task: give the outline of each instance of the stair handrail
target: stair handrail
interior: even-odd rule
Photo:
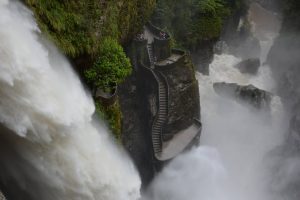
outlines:
[[[156,71],[159,75],[160,76],[161,76],[163,81],[165,84],[167,92],[166,97],[167,101],[168,105],[167,103],[167,109],[166,107],[167,111],[167,118],[169,115],[170,103],[169,98],[170,100],[169,94],[170,96],[170,89],[169,84],[167,80],[167,78],[161,71],[155,70],[155,73]]]
[[[152,124],[152,129],[151,133],[153,131],[153,127],[158,123],[159,114],[161,110],[160,93],[159,89],[160,87],[160,83],[161,85],[159,78],[155,72],[151,69],[150,70],[158,84],[158,91],[157,96],[158,102],[157,100],[158,104],[158,107],[157,112]],[[159,127],[160,132],[159,136],[160,148],[160,152],[162,152],[162,146],[163,142],[162,137],[162,126]],[[154,155],[157,157],[158,159],[158,155]]]
[[[155,64],[154,61],[153,52],[153,48],[152,44],[147,44],[147,48],[148,56],[150,63],[151,67],[154,67],[154,63]],[[150,47],[152,51],[152,58],[149,51],[149,50],[148,46],[149,47]],[[153,63],[151,63],[151,59],[153,62]]]
[[[159,92],[158,92],[156,96],[158,104],[157,113],[156,111],[156,116],[155,116],[151,127],[151,131],[152,143],[153,143],[153,128],[156,123],[157,123],[159,115],[158,114],[160,110],[159,110],[161,106],[160,104],[159,97]],[[160,82],[159,78],[158,77],[155,73],[151,68],[147,67],[144,65],[142,65],[143,67],[144,68],[152,74],[154,78],[157,83],[158,89],[159,91]],[[159,143],[160,148],[158,153],[160,153],[162,150],[162,127],[160,127],[159,141],[160,145]],[[155,156],[158,160],[159,156],[154,148],[154,144],[153,144],[153,148]]]

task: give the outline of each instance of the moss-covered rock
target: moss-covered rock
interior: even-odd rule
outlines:
[[[73,0],[67,1],[53,0],[49,1],[37,0],[24,0],[27,5],[32,9],[38,21],[38,23],[43,33],[47,35],[52,41],[69,56],[74,57],[83,54],[97,55],[99,46],[100,46],[104,38],[108,36],[118,40],[122,43],[124,43],[132,38],[142,27],[148,19],[155,5],[155,0],[141,0],[131,0],[127,1],[123,0],[114,0],[110,1],[106,0],[101,1],[97,0]]]
[[[166,140],[170,139],[179,132],[189,127],[194,122],[194,118],[200,120],[200,98],[199,93],[198,82],[195,77],[195,71],[194,66],[189,55],[182,52],[183,53],[180,58],[176,61],[168,64],[160,65],[161,66],[156,65],[156,70],[162,73],[166,79],[169,94],[168,95],[168,117],[167,122],[164,128],[164,136]],[[176,50],[176,54],[181,51]]]
[[[244,0],[180,0],[176,1],[168,0],[158,0],[157,7],[152,18],[153,23],[156,25],[169,30],[174,37],[177,42],[177,46],[191,49],[195,49],[204,41],[210,40],[214,40],[220,37],[224,20],[226,19],[237,10],[242,9]]]

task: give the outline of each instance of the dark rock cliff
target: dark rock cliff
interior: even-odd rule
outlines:
[[[190,56],[183,51],[176,50],[170,51],[170,48],[167,37],[164,42],[155,42],[151,44],[143,37],[138,40],[134,40],[132,45],[128,49],[128,54],[131,58],[134,68],[134,72],[120,87],[119,94],[123,116],[122,121],[122,129],[123,143],[136,164],[142,178],[142,181],[145,187],[151,181],[155,174],[162,166],[165,163],[157,159],[153,142],[153,126],[161,112],[161,83],[162,81],[166,90],[165,98],[167,102],[166,107],[166,122],[162,129],[162,142],[171,140],[177,133],[186,129],[193,124],[195,119],[200,119],[200,108],[198,82],[195,78],[195,71]],[[149,53],[149,45],[154,49],[153,55],[157,56],[155,64],[152,63]]]
[[[152,82],[144,76],[140,77],[140,72],[134,72],[120,87],[119,97],[121,106],[122,116],[122,140],[125,147],[131,156],[137,167],[139,171],[144,184],[148,184],[151,180],[154,175],[153,165],[152,160],[153,155],[152,151],[151,136],[149,132],[151,128],[149,122],[151,119],[151,109],[147,103],[147,97],[151,99],[151,94],[153,94],[152,90],[146,87],[143,81]]]
[[[272,97],[272,94],[266,91],[260,89],[252,85],[239,85],[235,83],[218,82],[213,84],[214,89],[216,93],[222,96],[235,99],[236,101],[241,103],[245,103],[252,106],[252,108],[270,110],[270,105]]]
[[[164,74],[167,79],[169,86],[170,90],[169,115],[168,121],[166,127],[166,132],[170,135],[174,134],[180,130],[187,128],[193,122],[194,118],[199,119],[200,117],[199,110],[200,112],[199,95],[198,82],[195,78],[194,69],[193,64],[189,55],[184,54],[178,61],[169,65],[157,66],[157,69]]]

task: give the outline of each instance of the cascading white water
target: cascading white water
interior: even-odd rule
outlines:
[[[205,76],[199,73],[197,75],[200,91],[202,122],[203,126],[200,147],[196,148],[191,151],[180,156],[170,163],[154,181],[149,190],[145,199],[158,200],[181,200],[185,199],[194,200],[268,200],[281,199],[276,192],[271,190],[273,188],[272,167],[269,159],[272,154],[272,150],[283,143],[285,130],[287,130],[287,123],[285,117],[285,112],[283,108],[279,97],[273,97],[271,104],[271,114],[267,115],[262,111],[252,109],[247,106],[233,100],[225,98],[216,94],[213,88],[213,82],[222,82],[237,83],[241,85],[252,84],[257,87],[272,92],[274,91],[274,82],[272,78],[269,66],[265,65],[260,66],[258,74],[254,75],[243,74],[237,69],[232,67],[242,60],[231,55],[222,54],[224,55],[215,55],[213,63],[210,66],[210,76]],[[264,62],[275,35],[270,33],[261,43],[263,45],[261,59]]]
[[[215,55],[215,59],[210,66],[210,76],[204,76],[198,72],[199,87],[200,91],[202,120],[203,128],[201,138],[201,145],[192,151],[180,156],[170,163],[156,179],[152,185],[150,192],[149,199],[156,200],[181,200],[185,199],[194,200],[272,200],[276,198],[269,190],[272,180],[271,170],[266,159],[271,150],[275,148],[283,142],[283,134],[286,129],[286,124],[284,118],[284,113],[279,97],[273,98],[271,108],[271,119],[264,113],[257,110],[252,110],[247,106],[241,104],[231,99],[227,99],[216,94],[213,88],[213,83],[221,81],[234,82],[241,84],[250,84],[264,86],[266,89],[272,85],[269,83],[270,77],[268,66],[261,67],[257,77],[254,78],[249,75],[242,74],[232,66],[240,60],[230,55]]]
[[[8,187],[8,195],[14,199],[49,200],[130,200],[139,198],[140,179],[130,159],[112,143],[103,125],[97,125],[92,118],[95,109],[90,95],[84,88],[64,57],[58,53],[56,49],[41,38],[39,31],[30,11],[20,4],[9,0],[0,0],[0,121],[2,125],[0,133],[0,158],[1,162],[0,171],[0,178],[3,188]],[[6,130],[3,126],[9,127]]]

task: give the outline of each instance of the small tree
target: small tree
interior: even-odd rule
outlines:
[[[94,64],[91,68],[85,71],[85,76],[88,82],[95,87],[99,87],[106,92],[110,92],[113,86],[122,82],[123,82],[126,77],[131,74],[132,68],[129,60],[126,56],[122,48],[115,39],[110,38],[106,38],[103,42],[99,50],[99,55]]]

